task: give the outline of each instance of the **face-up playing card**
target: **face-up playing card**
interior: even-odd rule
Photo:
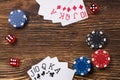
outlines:
[[[56,7],[60,6],[58,5],[54,8],[51,10],[52,15],[51,13],[51,15],[52,19],[51,19],[53,23],[57,23],[62,21],[60,20],[63,19],[65,14],[65,11],[67,11],[67,6],[73,2],[73,0],[70,0],[68,3],[64,1],[64,3],[62,3],[62,6],[61,4],[59,9]],[[55,12],[57,13],[54,13]]]
[[[42,80],[44,80],[42,79],[46,80],[46,76],[48,75],[48,69],[51,69],[55,64],[53,63],[52,65],[51,61],[55,61],[53,62],[57,63],[58,61],[57,57],[53,57],[55,58],[51,58],[49,61],[45,62],[41,62],[37,65],[40,66],[41,72],[38,72],[42,75],[40,75]],[[51,78],[53,75],[55,74],[51,74]]]
[[[64,8],[63,9],[62,11],[58,10],[60,11],[54,16],[56,18],[54,19],[55,18],[52,19],[53,23],[59,21],[62,23],[62,26],[65,26],[69,24],[74,23],[81,20],[88,18],[87,12],[85,8],[85,6],[83,2],[83,0],[73,0],[73,2],[68,5]]]
[[[27,72],[29,76],[30,76],[32,80],[72,80],[73,77],[75,72],[73,72],[75,71],[68,68],[68,63],[66,62],[59,62],[57,57],[52,58],[48,57],[46,57],[46,58],[42,60],[42,61],[37,64],[33,66],[32,67],[29,71],[28,69],[28,72]]]
[[[63,77],[64,73],[63,72],[65,71],[68,65],[68,63],[64,62],[56,63],[53,61],[54,62],[51,61],[48,71],[47,70],[47,75],[45,80],[49,79],[50,80],[59,80],[60,77],[61,79],[62,80],[65,78]]]
[[[48,75],[46,73],[48,68],[50,67],[48,66],[52,66],[50,64],[51,60],[58,62],[58,61],[57,57],[52,58],[48,57],[44,59],[44,60],[37,64],[33,66],[32,65],[32,70],[36,69],[37,71],[35,73],[35,77],[36,79],[40,79],[44,80],[46,75]]]
[[[72,3],[68,6],[68,10],[66,12],[66,17],[65,15],[64,20],[61,21],[62,26],[66,26],[66,25],[77,22],[81,20],[87,19],[88,17],[88,15],[84,4],[83,0],[74,0],[73,3]],[[71,9],[69,12],[69,7]]]
[[[67,68],[69,69],[65,69],[63,77],[64,77],[64,80],[73,80],[73,79],[75,72],[74,70]]]
[[[39,63],[38,63],[37,65],[31,66],[33,67],[29,70],[27,71],[29,72],[27,72],[29,76],[30,76],[32,80],[37,80],[37,77],[39,79],[40,78],[40,74],[37,74],[41,71],[39,65],[38,67]],[[47,62],[48,60],[49,62],[50,58],[49,56],[47,57],[40,62],[48,63]]]
[[[88,16],[83,0],[48,0],[50,1],[46,0],[36,0],[37,2],[40,6],[38,13],[40,15],[42,15],[45,20],[52,20],[53,23],[59,23],[59,21],[62,25],[63,26],[64,26],[80,21],[88,18]]]
[[[41,13],[43,13],[45,21],[46,20],[50,20],[54,18],[53,16],[52,18],[52,15],[57,13],[57,11],[61,10],[63,4],[64,2],[64,5],[69,3],[70,2],[72,1],[70,0],[58,0],[60,1],[56,0],[52,0],[53,2],[54,3],[50,5],[49,3],[50,8],[49,8],[46,6],[45,5],[42,9],[41,7]]]
[[[58,19],[55,18],[59,16],[57,15],[59,11],[63,11],[63,8],[67,5],[73,1],[71,0],[60,0],[58,3],[56,0],[57,4],[56,5],[52,5],[48,12],[47,11],[47,15],[45,12],[46,16],[45,14],[44,19],[46,20],[50,19],[49,20],[51,19],[53,23],[57,23],[60,22]],[[55,17],[55,15],[56,15],[56,16]],[[53,21],[54,19],[54,22]],[[56,20],[57,20],[57,21],[56,22]]]

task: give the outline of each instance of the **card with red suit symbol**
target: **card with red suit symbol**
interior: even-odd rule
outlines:
[[[39,15],[43,16],[45,20],[52,20],[53,23],[61,23],[62,25],[63,26],[64,26],[80,21],[88,18],[88,16],[83,0],[48,0],[50,1],[46,0],[36,0],[36,1],[40,6],[38,13]]]

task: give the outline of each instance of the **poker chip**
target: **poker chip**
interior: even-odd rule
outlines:
[[[96,30],[92,31],[89,35],[88,33],[86,41],[87,43],[90,47],[91,48],[95,49],[99,49],[103,47],[104,46],[106,42],[106,38],[103,32],[98,30]]]
[[[95,51],[92,55],[92,62],[95,67],[99,68],[103,68],[107,67],[110,61],[110,56],[108,52],[104,50],[99,50]]]
[[[82,76],[88,74],[89,71],[90,73],[91,68],[91,64],[90,60],[86,57],[82,56],[83,57],[79,57],[74,61],[73,68],[76,72],[77,75],[81,75]]]
[[[24,12],[20,10],[13,10],[15,11],[11,11],[9,16],[8,20],[11,25],[16,28],[20,28],[24,26],[27,20],[27,18]]]

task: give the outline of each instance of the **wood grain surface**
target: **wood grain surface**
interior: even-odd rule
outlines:
[[[75,75],[73,80],[120,80],[120,28],[120,0],[84,0],[89,16],[89,18],[85,20],[63,27],[58,23],[59,24],[54,24],[50,21],[43,20],[43,17],[38,15],[38,11],[39,5],[34,1],[36,0],[0,0],[0,80],[30,80],[30,78],[27,74],[26,72],[31,68],[31,66],[39,62],[43,59],[48,56],[53,57],[57,56],[60,61],[70,62],[69,63],[69,68],[72,68],[72,65],[75,58],[79,56],[86,56],[90,59],[91,59],[91,55],[94,51],[95,50],[89,48],[85,41],[86,39],[86,35],[92,31],[93,30],[97,29],[103,31],[107,37],[108,41],[106,46],[103,48],[109,52],[110,52],[111,57],[111,61],[109,66],[107,68],[103,69],[97,69],[93,67],[92,71],[87,75],[83,77]],[[15,9],[19,9],[23,10],[26,14],[29,20],[27,24],[24,28],[20,29],[18,29],[12,28],[8,22],[8,16],[10,12]],[[95,15],[91,15],[89,9],[88,11],[88,7],[92,1],[98,4],[99,8],[99,13]],[[16,35],[17,39],[17,44],[13,45],[8,44],[5,40],[5,36],[8,34],[12,34]],[[9,64],[9,58],[11,58],[12,57],[16,57],[20,59],[21,60],[20,67],[14,68],[16,67],[11,67]]]

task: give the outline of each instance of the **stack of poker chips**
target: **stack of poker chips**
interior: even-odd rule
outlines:
[[[84,56],[76,58],[76,59],[73,64],[73,68],[76,72],[76,75],[80,75],[83,76],[87,74],[91,71],[92,63],[96,68],[103,69],[101,68],[106,68],[110,62],[110,56],[109,52],[106,51],[102,49],[105,44],[107,40],[103,32],[98,30],[95,30],[93,31],[87,35],[86,43],[87,41],[87,44],[91,47],[89,48],[95,49],[95,53],[94,51],[91,57],[91,60],[90,60],[86,57]]]

